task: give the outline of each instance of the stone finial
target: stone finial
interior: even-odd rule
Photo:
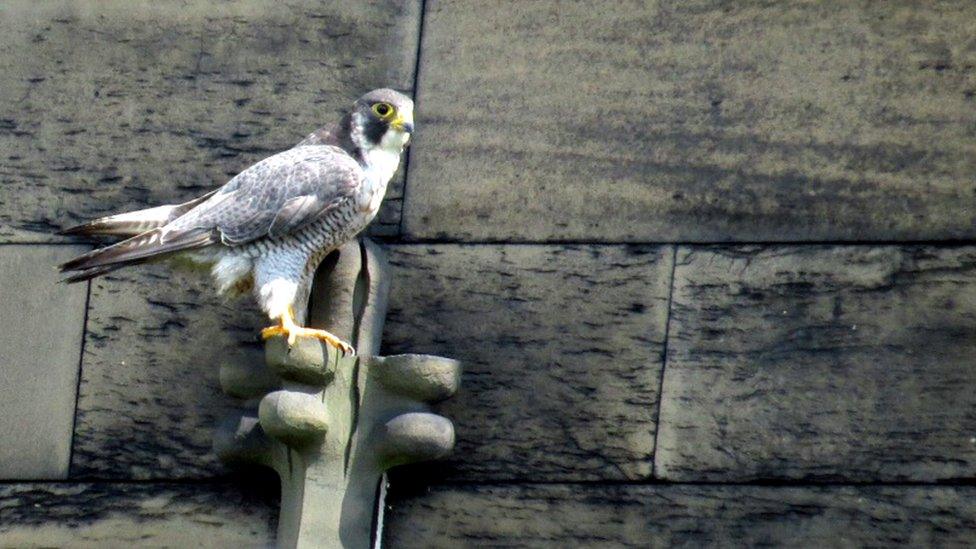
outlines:
[[[316,276],[309,308],[310,325],[324,328],[352,342],[359,354],[351,358],[314,339],[299,339],[290,349],[283,338],[270,339],[265,346],[266,365],[228,364],[221,368],[221,383],[226,393],[245,400],[245,411],[219,425],[214,443],[216,452],[224,461],[267,465],[277,470],[282,482],[282,504],[277,541],[280,547],[370,547],[375,514],[384,502],[377,501],[385,471],[393,466],[443,457],[453,449],[455,437],[451,421],[430,411],[429,405],[455,394],[460,380],[460,364],[455,360],[423,355],[377,356],[388,294],[388,267],[382,250],[370,242],[348,244],[326,259]]]

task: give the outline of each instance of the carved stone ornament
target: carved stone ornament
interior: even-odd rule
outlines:
[[[349,243],[327,258],[317,272],[309,305],[309,326],[326,329],[353,344],[358,355],[345,357],[337,349],[310,338],[300,338],[290,349],[282,336],[269,339],[265,346],[266,364],[225,364],[221,369],[221,384],[226,393],[245,400],[245,411],[219,425],[214,442],[216,452],[225,462],[260,464],[276,469],[281,481],[281,507],[277,542],[280,547],[369,548],[381,522],[387,470],[396,465],[441,458],[452,450],[456,438],[451,420],[430,412],[428,404],[448,398],[457,391],[461,365],[455,360],[423,355],[378,356],[389,289],[389,267],[382,249],[369,241]]]

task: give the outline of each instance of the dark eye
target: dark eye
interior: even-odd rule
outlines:
[[[372,109],[376,114],[382,118],[389,117],[394,112],[394,108],[390,104],[381,102],[373,105]]]

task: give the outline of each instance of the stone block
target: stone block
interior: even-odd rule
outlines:
[[[672,247],[642,246],[391,245],[392,287],[383,354],[418,352],[453,357],[465,363],[464,375],[458,395],[441,405],[440,411],[456,423],[458,451],[436,466],[436,478],[511,480],[635,480],[650,476],[672,256]]]
[[[0,327],[0,434],[0,479],[61,479],[67,477],[76,399],[79,365],[85,321],[87,285],[60,285],[56,265],[85,250],[79,246],[37,245],[0,245]]]
[[[853,486],[793,487],[698,485],[595,485],[557,484],[553,485],[469,485],[439,486],[420,493],[391,492],[384,531],[384,546],[400,548],[458,547],[608,548],[637,547],[940,547],[971,546],[976,539],[976,491],[973,487],[903,486]]]
[[[76,478],[143,479],[176,479],[208,477],[228,472],[211,451],[213,430],[217,420],[238,407],[231,398],[221,393],[219,365],[226,362],[259,363],[263,360],[258,334],[261,327],[270,323],[248,296],[232,302],[216,296],[212,283],[204,273],[184,272],[161,264],[124,270],[93,281],[81,382],[71,475]],[[252,378],[258,386],[264,380]]]
[[[771,3],[759,0],[682,2],[601,2],[598,10],[588,2],[475,2],[467,0],[427,1],[416,115],[422,127],[411,153],[403,228],[408,238],[474,241],[585,241],[674,242],[941,239],[976,237],[971,205],[976,194],[976,48],[972,39],[976,4],[965,0],[922,2],[818,1]]]
[[[213,547],[262,548],[274,545],[276,495],[267,481],[251,478],[249,482],[180,484],[176,483],[122,484],[103,483],[55,484],[0,484],[0,546],[24,548],[43,547],[99,548],[110,547]]]
[[[976,373],[973,364],[976,347],[976,247],[968,246],[752,246],[744,247],[682,247],[678,249],[669,341],[655,463],[658,476],[673,480],[743,481],[750,479],[785,479],[919,482],[969,478],[976,474]]]

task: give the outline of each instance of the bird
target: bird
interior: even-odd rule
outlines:
[[[388,184],[414,131],[413,100],[398,91],[386,88],[371,91],[358,98],[340,120],[316,130],[292,148],[266,158],[245,169],[220,188],[181,204],[165,205],[104,217],[60,231],[67,235],[128,237],[121,241],[78,256],[60,265],[68,283],[85,281],[128,266],[166,259],[208,267],[219,294],[235,296],[252,292],[261,308],[275,324],[260,331],[263,340],[282,335],[291,347],[299,337],[313,337],[339,349],[343,354],[356,354],[353,346],[327,331],[303,326],[306,307],[295,306],[308,300],[314,273],[322,259],[364,229],[377,214]]]

